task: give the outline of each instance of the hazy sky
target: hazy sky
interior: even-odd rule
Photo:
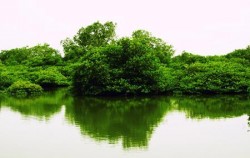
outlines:
[[[185,50],[192,53],[205,55],[222,54],[228,53],[237,48],[244,48],[250,44],[250,0],[0,0],[0,50],[26,46],[31,46],[40,43],[47,43],[59,50],[63,50],[59,42],[67,37],[72,37],[78,30],[81,27],[89,25],[97,21],[103,22],[110,21],[117,23],[117,34],[119,37],[124,36],[129,36],[135,29],[144,29],[151,32],[154,36],[159,37],[168,43],[174,46],[174,49],[179,53]]]

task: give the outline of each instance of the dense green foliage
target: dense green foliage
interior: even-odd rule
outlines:
[[[66,77],[61,74],[60,72],[55,69],[48,69],[44,70],[41,70],[32,74],[37,75],[35,80],[35,84],[36,83],[42,86],[42,87],[46,87],[46,88],[50,87],[54,87],[65,86],[69,85],[69,84]]]
[[[238,63],[228,61],[224,62],[213,61],[209,61],[205,63],[196,62],[186,66],[183,72],[183,77],[179,81],[179,90],[185,93],[209,93],[207,94],[214,93],[244,93],[248,92],[250,83],[249,84],[250,78],[250,69],[245,67]]]
[[[0,89],[3,90],[7,88],[13,83],[17,81],[22,80],[29,81],[33,83],[38,84],[45,88],[54,87],[64,86],[68,86],[70,83],[69,79],[64,76],[60,71],[60,67],[52,66],[47,68],[39,67],[31,67],[20,65],[16,65],[14,66],[3,66],[0,72],[0,80],[1,84],[0,85]]]
[[[243,55],[241,56],[227,58],[239,51],[237,50],[225,56],[211,56],[205,57],[185,52],[182,54],[173,58],[171,66],[175,71],[173,74],[174,78],[173,87],[173,92],[188,93],[203,93],[207,94],[222,93],[250,93],[250,66],[243,64],[245,60],[246,62],[245,56],[250,53],[248,49],[241,50]]]
[[[9,50],[5,50],[0,53],[0,59],[3,64],[8,65],[22,65],[37,66],[41,66],[56,65],[61,63],[61,57],[58,51],[52,48],[47,44],[43,44],[45,45],[39,45],[32,47],[29,48],[29,47],[18,48]]]
[[[98,47],[107,45],[109,43],[114,40],[115,36],[115,24],[112,22],[107,22],[104,24],[98,23],[100,22],[96,22],[91,25],[86,27],[87,28],[82,27],[73,38],[74,39],[66,38],[68,39],[62,41],[62,43],[64,50],[65,55],[64,59],[67,61],[76,61],[87,52],[94,47]]]
[[[82,27],[72,39],[68,38],[62,41],[64,52],[64,57],[61,56],[58,51],[52,48],[47,44],[1,51],[0,56],[0,91],[4,91],[15,82],[20,81],[28,81],[46,88],[72,85],[72,89],[79,95],[126,95],[174,93],[200,94],[231,93],[250,93],[250,45],[245,49],[239,49],[223,56],[202,56],[184,52],[180,55],[174,56],[174,51],[172,47],[159,38],[152,36],[149,32],[142,30],[138,30],[133,32],[131,37],[127,37],[117,38],[115,31],[116,25],[112,22],[107,22],[103,24],[98,21],[86,27]]]
[[[39,95],[41,94],[43,90],[41,86],[36,84],[34,84],[28,81],[16,81],[18,82],[14,82],[7,90],[10,95],[21,97],[32,96]]]
[[[104,46],[98,47],[94,47],[85,54],[84,54],[80,60],[81,64],[76,69],[73,79],[73,86],[78,93],[90,95],[109,94],[138,94],[159,93],[164,91],[166,76],[162,76],[165,67],[169,65],[173,52],[172,47],[166,44],[160,39],[153,37],[146,31],[139,30],[134,32],[131,38],[122,38]]]

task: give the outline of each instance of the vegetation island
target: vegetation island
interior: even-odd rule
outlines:
[[[153,36],[148,32],[144,30],[140,30],[134,31],[130,37],[125,37],[117,38],[115,31],[116,25],[112,22],[107,22],[103,24],[98,21],[88,26],[81,28],[73,38],[67,38],[61,42],[64,49],[64,57],[58,51],[47,44],[41,44],[31,47],[25,47],[8,50],[2,50],[0,54],[0,92],[15,96],[21,96],[23,97],[41,94],[45,88],[46,89],[69,86],[73,93],[79,95],[101,96],[128,95],[137,95],[180,94],[250,94],[250,46],[244,49],[238,49],[225,55],[217,56],[205,56],[195,55],[188,52],[184,52],[180,55],[174,56],[174,52],[173,47],[165,42],[161,39]]]

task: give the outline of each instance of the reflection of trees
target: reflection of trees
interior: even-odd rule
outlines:
[[[248,114],[248,124],[250,127],[250,116]]]
[[[124,148],[135,147],[146,147],[154,129],[158,125],[169,108],[170,108],[168,98],[156,99],[145,98],[133,99],[112,99],[108,98],[104,99],[88,98],[83,98],[85,99],[75,101],[71,109],[67,108],[65,113],[70,121],[80,126],[82,133],[87,135],[97,140],[108,140],[111,144],[121,140]]]
[[[146,97],[136,98],[85,98],[79,99],[65,96],[66,92],[65,90],[57,90],[36,98],[24,99],[18,99],[0,96],[0,107],[8,107],[14,111],[18,112],[25,116],[34,116],[39,119],[43,118],[48,119],[56,113],[60,111],[62,105],[66,105],[66,115],[68,121],[80,127],[82,134],[87,135],[98,141],[105,140],[111,143],[122,142],[124,148],[137,147],[147,147],[149,141],[155,128],[159,124],[166,113],[173,110],[184,111],[189,118],[198,119],[208,118],[212,119],[236,117],[244,115],[248,115],[248,120],[245,121],[250,126],[250,96],[204,96],[160,97],[144,98]]]
[[[1,112],[2,102],[4,99],[4,97],[1,93],[0,91],[0,110]]]
[[[189,97],[176,97],[174,98],[175,102],[178,106],[178,110],[184,111],[187,115],[188,117],[195,118],[200,118],[198,119],[207,118],[213,119],[220,118],[226,118],[235,117],[250,113],[250,107],[249,96],[214,96],[210,97],[200,96],[191,96]]]
[[[40,119],[43,118],[47,119],[57,112],[59,112],[65,100],[63,99],[65,95],[65,90],[63,89],[61,90],[48,92],[41,96],[32,98],[18,98],[8,97],[6,96],[1,99],[1,106],[4,107],[8,107],[12,109],[14,111],[20,112],[22,115],[27,116],[34,116]]]

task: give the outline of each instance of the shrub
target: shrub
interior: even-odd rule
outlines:
[[[7,90],[10,95],[18,97],[23,97],[39,95],[41,94],[43,90],[41,86],[36,84],[34,84],[28,81],[17,81],[13,83]]]
[[[43,87],[49,88],[52,87],[65,86],[69,85],[69,83],[66,77],[61,74],[61,73],[56,70],[41,70],[43,71],[37,72],[37,74],[38,78],[35,80],[35,84],[36,83],[42,86]]]
[[[235,63],[230,62],[226,63],[222,62],[209,62],[204,64],[200,63],[195,63],[188,66],[185,71],[186,75],[180,79],[180,88],[182,92],[187,93],[209,93],[207,94],[214,93],[246,93],[248,90],[250,86],[249,82],[250,78],[250,73],[248,69],[242,65]]]

